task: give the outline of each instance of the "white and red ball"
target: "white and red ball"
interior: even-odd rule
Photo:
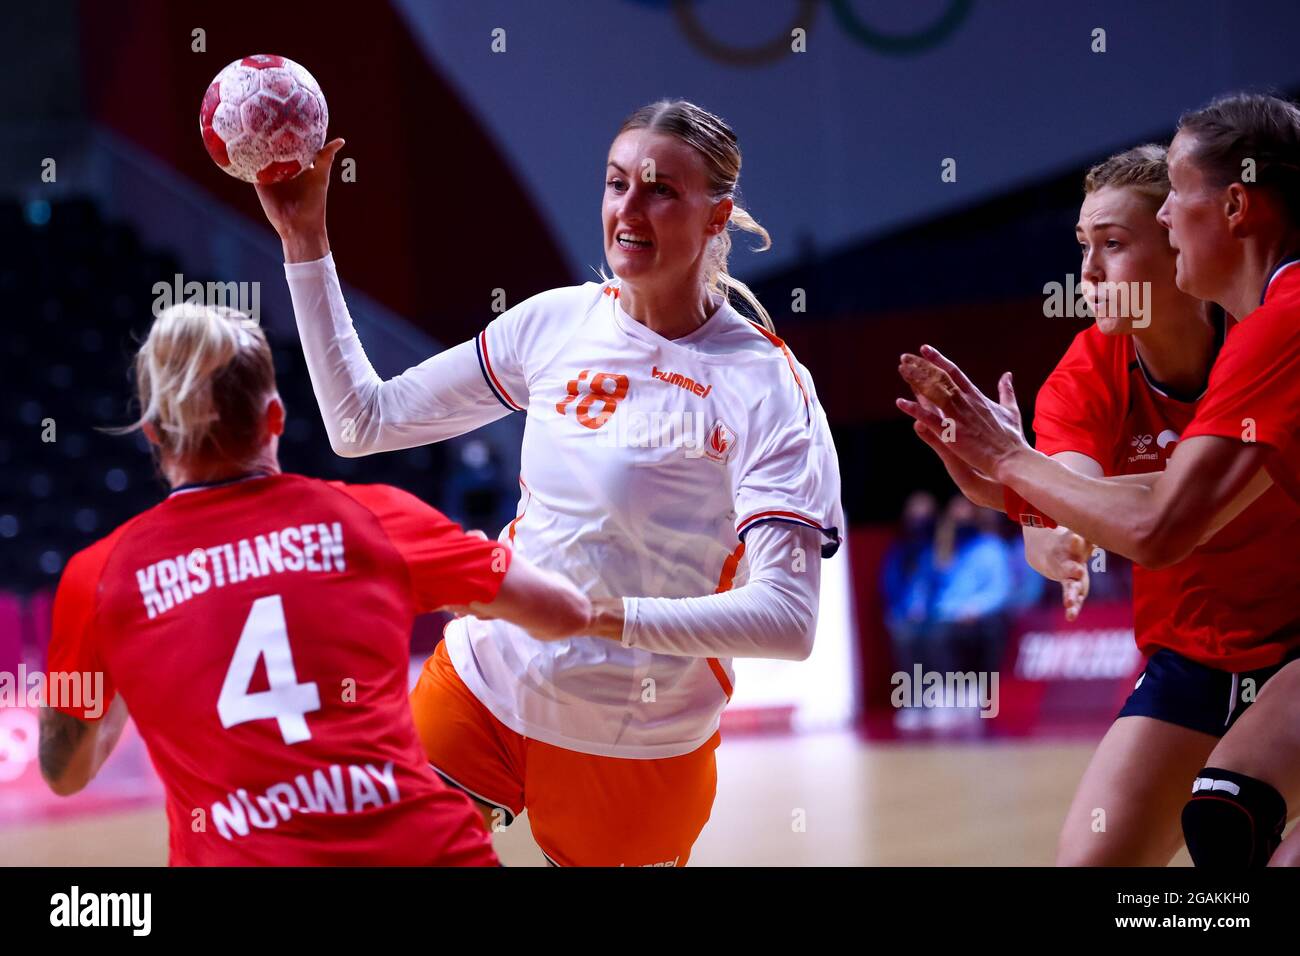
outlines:
[[[200,128],[207,151],[217,165],[231,175],[244,181],[267,184],[293,178],[309,166],[324,143],[329,112],[318,83],[304,67],[289,59],[273,55],[253,55],[231,63],[216,76],[203,98],[200,111]]]

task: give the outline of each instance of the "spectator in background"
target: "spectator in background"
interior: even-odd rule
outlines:
[[[998,535],[979,520],[976,507],[962,495],[951,499],[936,529],[933,551],[933,565],[935,593],[933,615],[935,656],[931,666],[943,672],[988,671],[997,668],[1008,630],[1013,598],[1013,576],[1006,549]],[[972,706],[973,701],[955,701],[955,706]]]
[[[885,604],[885,623],[890,636],[896,669],[910,671],[915,662],[924,664],[923,651],[930,633],[933,586],[933,545],[938,505],[933,495],[919,490],[908,497],[904,507],[901,535],[888,550],[883,564],[881,586]]]

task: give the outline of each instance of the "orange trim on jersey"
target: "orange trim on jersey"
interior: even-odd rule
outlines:
[[[709,657],[707,661],[715,677],[718,681],[728,701],[732,698],[733,688],[723,667],[718,659],[714,657]]]
[[[745,544],[742,540],[736,548],[725,560],[720,573],[719,581],[714,593],[722,593],[730,590],[734,583],[734,579],[741,560],[745,552]],[[732,698],[734,688],[718,658],[710,657],[707,661],[715,677],[718,681],[728,701]]]
[[[736,548],[725,560],[720,574],[719,581],[714,593],[722,593],[730,590],[733,585],[735,574],[745,551],[745,544],[742,540]]]
[[[751,322],[757,330],[775,346],[780,348],[786,358],[793,375],[801,393],[807,410],[810,405],[808,394],[797,370],[792,354],[782,339],[766,329],[760,324]]]
[[[523,509],[511,522],[508,527],[508,542],[513,546],[515,535],[515,530],[517,525],[526,513],[527,507],[531,500],[531,491],[521,477],[518,478],[520,484],[526,492],[526,496]]]
[[[616,286],[608,285],[602,289],[602,294],[607,295],[612,294],[615,299],[619,299],[619,290]]]
[[[479,333],[479,346],[485,369],[493,386],[514,410],[524,411],[523,407],[512,398],[499,380],[494,371],[489,357],[486,330]]]

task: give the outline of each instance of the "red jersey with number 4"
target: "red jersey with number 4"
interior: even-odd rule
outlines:
[[[1178,564],[1157,571],[1134,566],[1134,621],[1137,646],[1147,656],[1163,646],[1205,665],[1229,671],[1243,671],[1277,664],[1300,639],[1300,507],[1275,485],[1227,526]],[[1107,476],[1145,473],[1164,469],[1178,442],[1197,414],[1197,401],[1181,401],[1164,393],[1147,379],[1130,336],[1106,336],[1093,325],[1078,335],[1037,396],[1034,424],[1038,450],[1049,455],[1072,450],[1098,461]],[[1239,333],[1230,329],[1228,343]]]
[[[1209,388],[1187,436],[1210,435],[1265,444],[1273,450],[1267,468],[1272,479],[1300,503],[1300,260],[1282,265],[1271,278],[1260,306],[1247,316],[1229,338],[1211,373]]]
[[[445,605],[492,601],[509,565],[509,549],[474,537],[413,496],[387,485],[355,486],[285,474],[180,490],[71,559],[56,592],[49,671],[104,673],[105,699],[95,709],[60,707],[83,720],[99,715],[119,693],[136,723],[166,790],[172,865],[493,865],[497,862],[481,818],[466,796],[443,785],[429,769],[414,728],[408,702],[409,639],[414,615]]]

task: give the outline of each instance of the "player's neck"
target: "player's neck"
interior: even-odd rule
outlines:
[[[276,454],[268,451],[251,460],[242,462],[221,461],[211,462],[188,462],[164,461],[161,465],[165,477],[173,488],[190,485],[219,483],[257,474],[271,475],[280,474],[280,469]]]
[[[1132,331],[1135,348],[1148,377],[1175,395],[1199,395],[1206,386],[1218,341],[1218,331],[1208,318],[1205,304],[1193,302],[1187,306],[1188,312],[1176,321],[1153,322],[1146,328]]]
[[[1295,237],[1280,237],[1272,241],[1261,240],[1244,244],[1241,264],[1231,272],[1232,277],[1219,302],[1230,314],[1239,320],[1245,318],[1260,305],[1268,283],[1275,270],[1285,259],[1296,255]]]
[[[705,323],[714,310],[711,298],[701,284],[689,283],[677,284],[665,289],[633,288],[625,280],[620,287],[619,303],[628,316],[664,338],[675,339],[688,335]]]

